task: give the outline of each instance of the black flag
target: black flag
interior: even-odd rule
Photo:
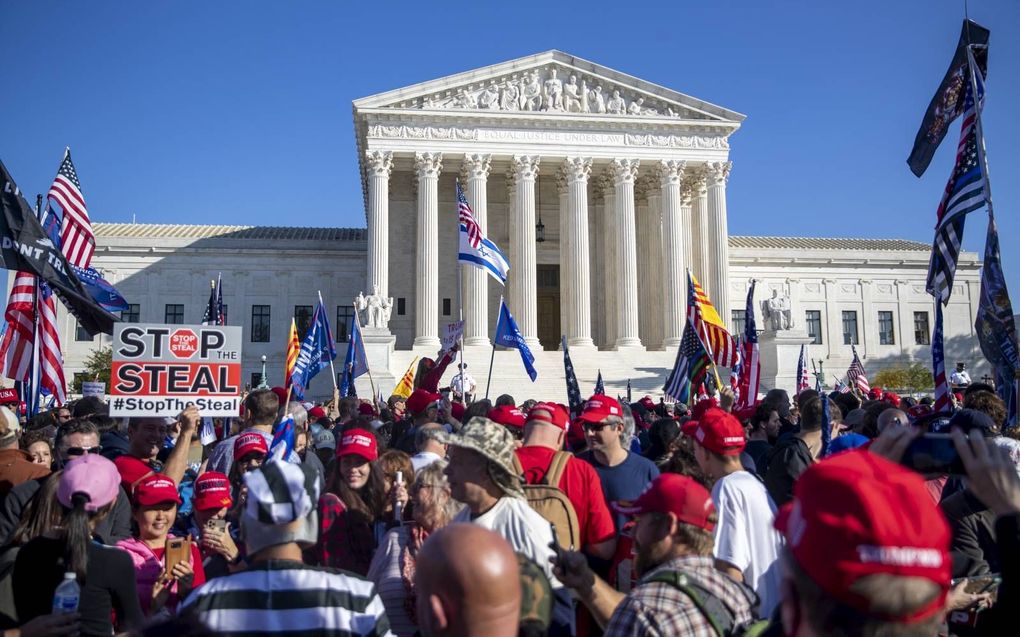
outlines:
[[[562,335],[561,339],[564,359],[565,377],[567,389],[568,404],[571,414],[571,418],[576,418],[581,412],[583,408],[583,401],[574,369],[570,357],[566,337]]]
[[[101,332],[112,333],[113,325],[118,319],[95,302],[87,292],[62,253],[52,242],[4,165],[0,160],[0,180],[3,214],[0,218],[0,267],[11,270],[28,272],[49,283],[54,291],[77,319],[81,327],[91,335]]]
[[[960,39],[950,66],[929,105],[916,137],[912,150],[907,162],[912,172],[919,177],[925,172],[935,152],[947,133],[949,125],[964,111],[964,85],[969,79],[968,70],[967,45],[973,46],[974,56],[982,75],[986,75],[989,37],[989,30],[970,20],[964,20]]]

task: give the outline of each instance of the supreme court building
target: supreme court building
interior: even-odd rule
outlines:
[[[929,361],[934,305],[924,290],[929,245],[899,240],[730,236],[727,218],[730,143],[745,115],[557,51],[551,51],[355,100],[353,107],[359,169],[363,182],[366,229],[265,228],[96,223],[96,264],[134,305],[126,320],[191,323],[201,320],[210,280],[222,271],[229,323],[245,327],[244,369],[254,377],[266,355],[271,384],[279,384],[291,315],[303,316],[322,290],[340,341],[345,339],[353,298],[361,292],[393,300],[388,322],[365,332],[378,389],[387,393],[415,356],[435,356],[445,326],[463,314],[467,369],[484,387],[500,300],[504,296],[535,356],[540,379],[533,385],[524,373],[516,350],[496,352],[492,393],[563,400],[561,334],[567,338],[584,393],[600,369],[611,391],[621,391],[630,379],[638,392],[658,394],[675,357],[685,321],[688,269],[693,273],[736,334],[743,329],[744,300],[751,279],[757,279],[756,300],[780,293],[792,307],[793,327],[809,341],[809,357],[824,362],[828,385],[846,370],[855,343],[869,372],[888,365]],[[952,301],[946,310],[947,361],[977,362],[973,323],[978,297],[979,263],[974,253],[962,253]],[[511,267],[505,288],[481,270],[458,265],[457,180],[485,234],[505,253]],[[62,337],[67,365],[73,370],[102,339],[82,339],[68,317]],[[324,396],[332,385],[324,380],[312,388]]]

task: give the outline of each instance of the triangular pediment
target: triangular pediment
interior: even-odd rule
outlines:
[[[465,72],[356,100],[355,109],[390,109],[428,111],[459,111],[466,115],[499,113],[575,115],[579,116],[661,118],[738,124],[746,117],[741,114],[559,51],[554,50]]]

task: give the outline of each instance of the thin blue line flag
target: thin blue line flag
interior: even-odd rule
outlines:
[[[359,322],[355,316],[352,321],[348,346],[343,369],[340,390],[340,395],[344,397],[355,394],[350,393],[356,378],[368,372],[367,358]]]
[[[533,364],[535,359],[508,308],[504,299],[501,304],[494,340],[495,344],[509,348],[516,348],[520,353],[525,368],[532,381],[536,381],[537,373]]]

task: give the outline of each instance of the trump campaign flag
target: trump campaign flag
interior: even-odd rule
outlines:
[[[308,387],[310,380],[324,368],[329,367],[331,363],[337,356],[335,345],[323,302],[321,297],[313,315],[310,327],[298,353],[297,359],[291,377],[294,395],[299,398],[303,398],[305,391]]]
[[[463,192],[459,182],[456,185],[458,205],[459,233],[459,246],[458,261],[481,269],[505,286],[509,265],[503,254],[495,244],[485,237]]]
[[[295,445],[295,422],[292,415],[288,415],[274,427],[272,440],[269,451],[269,458],[272,460],[280,460],[289,459],[293,452]]]
[[[494,344],[509,348],[516,348],[520,353],[525,369],[533,382],[537,377],[537,372],[533,365],[535,359],[507,306],[505,300],[502,300],[494,338]]]
[[[348,347],[343,369],[340,390],[340,396],[356,395],[351,393],[356,378],[368,372],[367,358],[357,313],[356,311],[353,316]]]

